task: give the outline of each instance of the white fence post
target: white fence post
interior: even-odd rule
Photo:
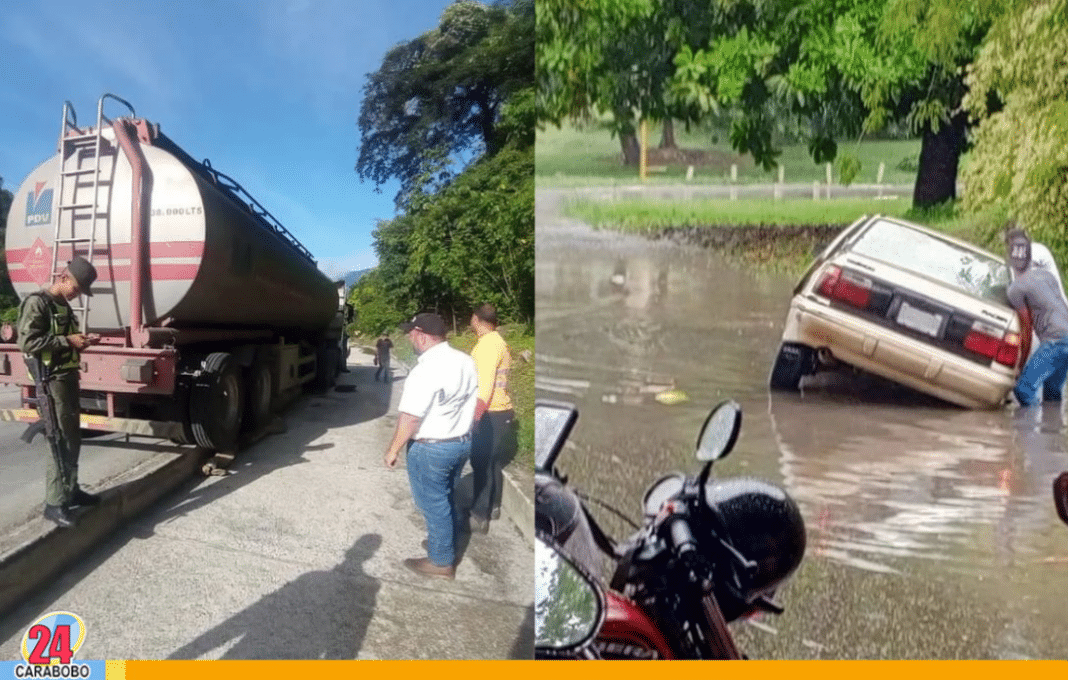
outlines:
[[[832,164],[827,162],[826,167],[826,198],[830,200],[831,194],[832,172]]]
[[[692,181],[694,174],[694,165],[689,165],[687,171],[686,176],[686,180],[688,181]]]
[[[732,163],[731,170],[731,200],[737,200],[737,165]]]
[[[814,200],[819,200],[820,196],[819,191],[819,181],[814,179],[813,184],[813,189],[812,191]]]
[[[877,179],[878,191],[878,197],[881,199],[883,196],[883,183],[885,167],[885,162],[880,162]]]
[[[775,199],[777,200],[781,199],[783,195],[784,175],[784,166],[779,164],[778,169],[778,181],[775,187]]]

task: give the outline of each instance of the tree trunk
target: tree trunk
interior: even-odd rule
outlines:
[[[619,136],[623,156],[624,164],[628,166],[635,166],[640,165],[640,142],[634,132],[625,133],[621,132]]]
[[[923,131],[919,168],[914,189],[913,208],[929,208],[949,200],[955,200],[960,156],[964,147],[966,128],[966,114],[959,113],[941,125],[936,134],[928,124]]]
[[[677,146],[674,133],[673,120],[668,118],[663,121],[662,136],[660,143],[659,148],[664,149],[677,149]]]

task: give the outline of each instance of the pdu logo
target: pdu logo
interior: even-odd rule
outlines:
[[[27,193],[26,226],[38,226],[50,223],[52,218],[53,188],[44,189],[46,182],[36,182],[34,191]]]
[[[15,678],[90,678],[92,669],[90,663],[74,663],[74,655],[84,643],[86,636],[86,627],[83,621],[78,615],[63,610],[46,614],[31,625],[22,639],[21,652],[26,664],[16,664],[13,669]]]

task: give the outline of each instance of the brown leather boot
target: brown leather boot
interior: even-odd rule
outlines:
[[[455,578],[455,566],[440,566],[433,563],[427,558],[410,558],[403,560],[404,566],[416,573],[424,576],[445,578],[451,580]]]

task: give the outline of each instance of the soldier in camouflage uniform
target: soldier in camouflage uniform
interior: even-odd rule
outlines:
[[[74,524],[70,511],[75,506],[93,505],[99,502],[99,497],[81,490],[76,482],[81,439],[79,417],[79,379],[80,351],[96,341],[96,337],[79,334],[77,321],[68,302],[81,294],[92,295],[90,288],[97,275],[93,265],[80,256],[74,258],[63,272],[50,286],[28,296],[21,304],[17,328],[17,343],[27,357],[27,364],[33,376],[37,369],[35,358],[40,358],[45,368],[46,386],[52,401],[59,426],[59,433],[46,462],[46,488],[44,516],[63,528]]]

